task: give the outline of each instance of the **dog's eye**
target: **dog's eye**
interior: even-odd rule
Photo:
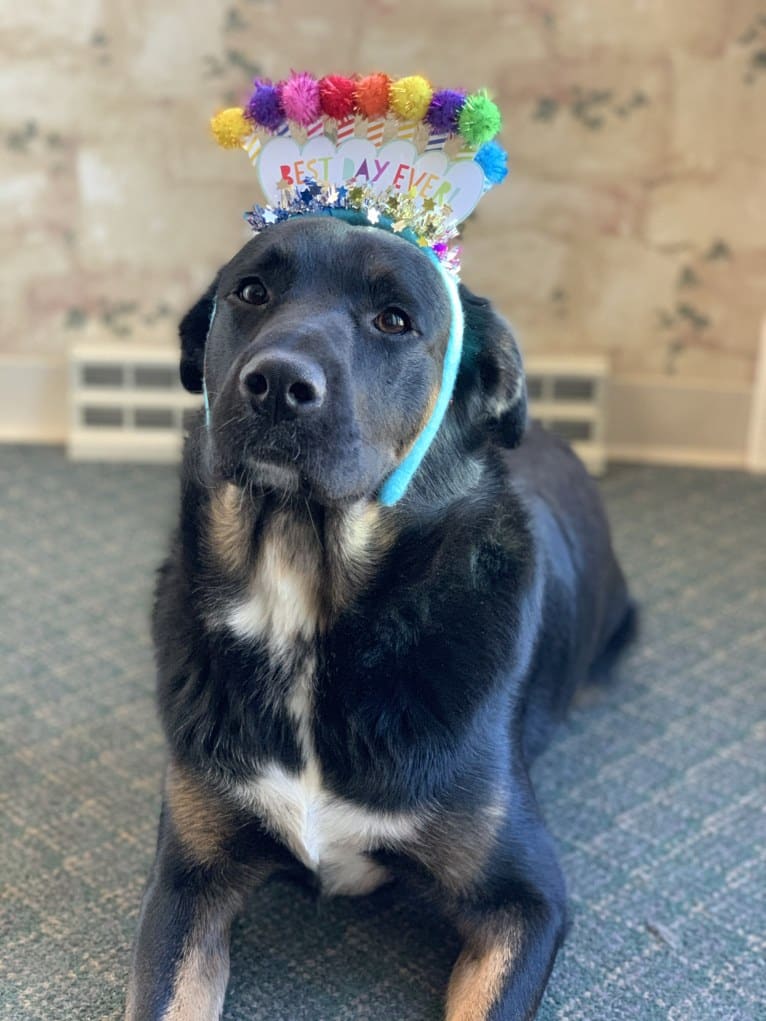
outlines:
[[[380,331],[387,334],[403,334],[410,331],[412,327],[409,317],[400,309],[393,307],[389,307],[377,315],[373,322],[376,328]]]
[[[256,305],[260,305],[265,304],[268,300],[269,295],[267,290],[263,283],[257,278],[252,278],[242,282],[236,293],[238,297],[243,301],[249,304]]]

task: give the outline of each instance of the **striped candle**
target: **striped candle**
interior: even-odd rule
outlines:
[[[366,139],[379,148],[383,140],[384,131],[386,122],[385,118],[379,118],[368,122]]]
[[[248,136],[244,141],[242,146],[245,150],[251,162],[255,165],[262,146],[262,141],[258,134],[255,133]]]
[[[411,120],[409,121],[401,121],[398,128],[396,136],[399,139],[413,141],[420,122],[418,121]]]
[[[324,118],[320,117],[309,125],[306,130],[307,138],[311,139],[320,135],[324,132]]]
[[[444,148],[446,142],[449,137],[449,133],[443,133],[439,134],[435,133],[431,133],[425,147],[426,151],[440,150]]]
[[[355,117],[352,115],[337,122],[337,131],[336,136],[338,145],[354,136],[355,126]]]

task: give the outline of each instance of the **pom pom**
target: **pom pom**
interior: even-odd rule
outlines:
[[[322,78],[319,83],[319,92],[322,111],[329,117],[339,120],[346,118],[354,111],[354,96],[356,84],[353,79],[338,75],[329,75]]]
[[[392,83],[390,90],[390,106],[394,113],[402,120],[422,120],[427,113],[433,92],[431,86],[427,80],[421,76],[409,76]]]
[[[389,100],[390,80],[389,76],[383,73],[373,73],[357,81],[354,96],[356,108],[360,114],[367,118],[377,118],[385,116],[388,111]]]
[[[502,123],[500,111],[494,102],[490,100],[485,90],[471,95],[467,98],[459,116],[458,124],[460,133],[470,145],[479,146],[491,140],[500,130]]]
[[[508,174],[508,161],[506,151],[495,141],[490,141],[480,147],[474,158],[483,171],[488,184],[493,185],[501,183]]]
[[[285,114],[288,119],[302,126],[308,126],[317,120],[321,113],[319,83],[311,74],[304,72],[292,72],[290,78],[281,84],[280,89],[281,99]]]
[[[466,92],[451,90],[441,90],[434,92],[426,116],[426,120],[435,131],[441,133],[456,133],[458,129],[458,119],[466,99]]]
[[[276,131],[284,121],[285,115],[278,86],[274,85],[269,81],[255,79],[255,89],[248,103],[246,116],[260,126],[270,131]]]
[[[252,133],[252,125],[245,119],[243,108],[236,107],[222,110],[211,119],[210,126],[216,141],[222,148],[229,149],[239,148],[244,137]]]

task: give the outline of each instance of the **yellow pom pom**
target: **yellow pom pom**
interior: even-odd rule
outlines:
[[[241,147],[243,139],[253,131],[253,127],[245,118],[243,108],[235,107],[222,110],[211,119],[210,124],[212,132],[218,145],[226,149],[232,149]]]
[[[415,75],[399,79],[391,84],[389,104],[392,110],[400,119],[417,121],[423,119],[427,113],[433,92],[431,85],[424,77]]]

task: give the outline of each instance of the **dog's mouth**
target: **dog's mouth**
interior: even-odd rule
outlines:
[[[288,463],[262,454],[254,454],[247,457],[246,472],[247,476],[261,488],[268,490],[276,490],[287,494],[296,493],[310,488],[308,480],[303,477],[297,465]]]
[[[255,429],[252,424],[243,429],[224,428],[217,432],[216,445],[221,453],[223,463],[228,463],[241,484],[271,490],[279,490],[289,494],[309,487],[311,461],[308,438],[299,436],[292,423],[285,423],[276,427],[259,423]]]
[[[360,475],[355,471],[331,470],[331,465],[303,457],[292,461],[269,449],[254,449],[246,452],[240,459],[232,480],[243,489],[249,489],[266,494],[274,494],[287,500],[294,498],[319,503],[326,506],[344,506],[350,503],[373,498],[379,485],[375,479]]]

